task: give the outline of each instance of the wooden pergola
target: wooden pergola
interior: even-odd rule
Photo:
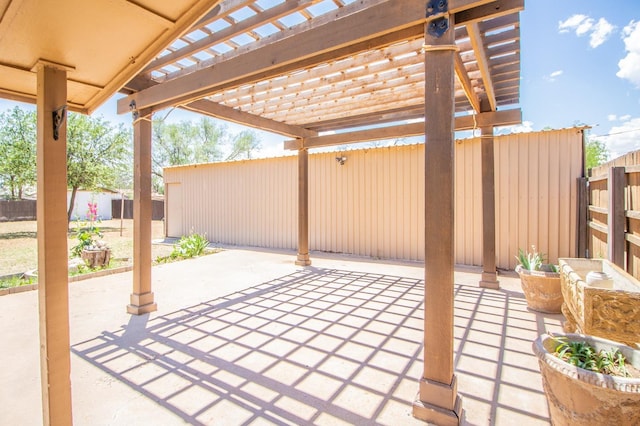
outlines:
[[[84,1],[11,0],[0,3],[0,97],[38,104],[38,260],[44,424],[72,424],[68,311],[66,185],[66,110],[90,113],[118,91],[125,95],[118,102],[118,113],[132,113],[134,132],[134,279],[128,311],[135,315],[156,311],[151,278],[151,115],[166,107],[177,107],[290,137],[284,148],[299,152],[299,240],[296,263],[309,266],[308,150],[318,147],[425,134],[425,272],[424,369],[414,407],[414,416],[438,424],[459,424],[461,406],[453,363],[453,328],[454,200],[453,195],[454,131],[480,129],[482,139],[483,181],[484,270],[480,286],[496,288],[493,150],[493,127],[519,123],[520,45],[519,15],[525,0],[174,0],[166,3],[148,0]]]

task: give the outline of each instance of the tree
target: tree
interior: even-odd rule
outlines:
[[[220,161],[222,158],[221,146],[225,144],[226,140],[226,126],[219,126],[211,119],[203,117],[198,124],[196,130],[196,134],[194,150],[194,158],[195,162],[200,163]]]
[[[227,158],[227,160],[232,160],[240,158],[245,154],[247,159],[250,159],[253,151],[261,148],[261,144],[256,133],[250,130],[245,130],[235,135],[233,139],[231,152]]]
[[[606,162],[609,158],[609,153],[606,145],[602,142],[595,139],[591,139],[586,142],[585,147],[585,166],[587,170],[598,166]]]
[[[217,125],[213,119],[204,117],[198,122],[184,121],[168,124],[161,120],[154,120],[153,128],[152,170],[154,191],[163,192],[163,168],[168,166],[219,161],[222,157],[221,147],[225,142],[225,127]]]
[[[112,127],[103,117],[95,118],[79,114],[70,113],[68,117],[67,132],[67,182],[72,191],[68,211],[68,219],[70,221],[76,194],[78,189],[92,190],[101,187],[110,187],[124,175],[131,175],[131,167],[130,160],[132,156],[131,150],[132,142],[131,134],[121,125],[117,128]]]
[[[5,187],[9,187],[11,199],[22,199],[24,188],[35,185],[37,179],[36,170],[36,113],[32,111],[25,111],[16,106],[13,109],[0,114],[0,179]]]

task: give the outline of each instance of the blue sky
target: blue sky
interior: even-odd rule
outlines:
[[[591,0],[527,0],[525,4],[525,10],[521,15],[521,106],[523,113],[524,127],[539,131],[546,127],[557,128],[570,127],[577,123],[584,123],[593,126],[590,135],[604,142],[612,154],[612,158],[630,151],[640,149],[640,0],[601,1]]]
[[[500,133],[521,131],[571,127],[579,123],[593,126],[590,135],[605,143],[614,158],[627,152],[640,149],[640,0],[597,1],[593,0],[525,0],[525,11],[521,13],[521,105],[524,124],[511,128],[501,129]],[[284,155],[282,148],[283,137],[259,131],[263,148],[260,156]],[[115,122],[131,123],[129,114],[119,116],[115,114],[115,100],[111,99],[95,113]],[[168,121],[198,119],[199,115],[174,109],[168,116]],[[16,103],[0,100],[0,110],[11,108]],[[242,130],[240,126],[228,124],[229,132],[236,133]],[[157,114],[163,117],[166,111]]]

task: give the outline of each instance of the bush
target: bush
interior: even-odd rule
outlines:
[[[188,236],[183,236],[174,246],[173,250],[169,256],[159,257],[155,260],[159,263],[165,263],[169,261],[192,258],[204,254],[209,242],[205,234],[192,233]]]
[[[183,236],[178,242],[176,247],[174,247],[174,252],[177,256],[185,258],[197,257],[203,254],[209,242],[205,235],[194,233],[192,233],[188,236]]]
[[[4,289],[8,288],[19,287],[25,285],[35,284],[35,278],[29,277],[13,276],[15,277],[7,277],[0,280],[0,289]]]

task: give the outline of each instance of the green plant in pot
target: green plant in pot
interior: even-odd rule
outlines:
[[[557,266],[546,262],[546,256],[536,250],[535,246],[531,245],[531,251],[524,252],[521,248],[516,258],[519,263],[516,267],[515,271],[519,274],[521,281],[521,285],[529,308],[536,311],[547,313],[560,313],[563,301],[560,280],[560,276]]]
[[[640,351],[621,343],[592,336],[576,334],[543,334],[533,344],[533,350],[538,358],[545,393],[549,406],[551,421],[553,425],[640,425]]]

